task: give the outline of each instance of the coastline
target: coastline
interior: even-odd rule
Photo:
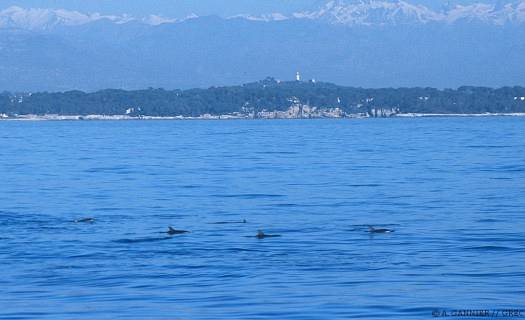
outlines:
[[[521,117],[525,116],[525,113],[477,113],[479,114],[474,113],[462,114],[445,114],[423,113],[400,113],[393,116],[394,117],[410,118],[427,117]]]
[[[381,118],[434,118],[439,117],[443,118],[448,117],[525,117],[525,113],[493,113],[471,114],[446,114],[424,113],[399,113],[392,114],[387,117],[373,117],[362,114],[349,114],[337,116],[315,117],[299,117],[295,116],[283,117],[260,117],[255,118],[249,115],[233,115],[229,114],[221,115],[213,115],[207,114],[195,117],[175,116],[140,116],[118,115],[58,115],[54,114],[40,115],[24,115],[8,116],[4,114],[0,114],[0,121],[140,121],[165,120],[163,121],[176,120],[260,120],[277,120],[294,119],[298,120],[317,119],[358,119]]]

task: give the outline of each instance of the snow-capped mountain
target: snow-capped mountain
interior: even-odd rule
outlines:
[[[107,19],[116,23],[124,23],[129,21],[129,17],[123,16],[119,17],[115,16],[105,16],[98,14],[86,14],[75,11],[71,11],[60,9],[26,9],[14,6],[1,11],[0,12],[0,27],[5,28],[17,28],[29,30],[46,29],[50,29],[59,25],[70,26],[80,25],[103,19]]]
[[[525,22],[525,0],[516,0],[505,4],[495,5],[480,2],[468,5],[458,5],[445,7],[441,10],[433,10],[425,6],[411,3],[404,0],[329,0],[322,6],[314,10],[299,12],[287,15],[280,13],[271,13],[257,16],[248,14],[241,14],[229,17],[254,21],[272,22],[296,19],[304,19],[324,22],[337,25],[357,26],[394,25],[439,23],[452,24],[460,22],[478,22],[496,25],[503,25],[508,23],[519,24]],[[105,20],[117,24],[123,24],[132,21],[155,26],[170,23],[176,23],[198,17],[194,15],[181,19],[151,15],[143,17],[135,17],[127,15],[102,15],[98,13],[84,13],[59,9],[26,9],[14,6],[0,11],[0,28],[16,28],[28,30],[49,30],[58,26],[78,26],[101,20]]]
[[[459,5],[448,11],[445,18],[447,23],[453,23],[459,21],[477,21],[499,25],[502,25],[506,23],[521,23],[525,22],[525,1],[520,1],[518,2],[506,4],[500,7],[481,3],[474,4],[465,6]]]
[[[383,25],[387,24],[420,23],[424,23],[444,20],[446,14],[435,12],[424,6],[411,4],[404,1],[386,1],[382,0],[356,1],[352,1],[332,0],[319,10],[311,12],[294,13],[294,18],[303,18],[321,20],[336,24],[355,25]]]
[[[45,9],[35,8],[25,9],[17,6],[13,6],[0,11],[0,28],[11,28],[29,30],[49,30],[58,26],[75,26],[82,25],[97,21],[104,20],[117,24],[122,24],[133,21],[137,21],[149,25],[158,25],[166,23],[174,23],[181,20],[172,18],[168,18],[156,15],[151,15],[140,18],[133,17],[127,14],[119,15],[102,15],[98,13],[83,13],[76,11],[71,11],[60,9]]]
[[[479,22],[497,25],[502,25],[506,23],[521,23],[525,21],[525,1],[521,0],[497,6],[492,4],[482,3],[477,3],[469,5],[457,5],[438,11],[433,10],[425,6],[413,4],[402,0],[330,0],[320,10],[297,13],[292,17],[320,20],[335,24],[354,25],[375,25],[424,24],[434,22],[438,22],[452,24],[458,22]]]
[[[258,16],[248,15],[242,15],[234,16],[250,20],[267,22],[294,19],[306,19],[326,22],[331,24],[353,26],[357,25],[364,26],[419,24],[437,23],[452,24],[462,22],[477,22],[495,25],[503,25],[507,23],[519,24],[525,22],[525,0],[520,0],[498,5],[483,3],[476,3],[468,5],[443,6],[442,10],[437,11],[424,6],[401,0],[328,0],[325,5],[312,11],[297,12],[290,15],[275,13]]]
[[[263,22],[280,21],[288,20],[291,18],[281,13],[271,13],[269,14],[265,14],[257,16],[255,15],[245,14],[241,14],[229,17],[231,19],[239,18],[248,20],[253,21],[265,21]]]

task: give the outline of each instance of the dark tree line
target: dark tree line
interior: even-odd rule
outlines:
[[[99,114],[104,115],[121,115],[127,112],[131,115],[166,116],[197,116],[208,113],[213,115],[266,110],[287,110],[293,103],[305,104],[320,108],[340,108],[348,113],[369,112],[374,109],[394,109],[404,113],[496,113],[525,112],[525,87],[505,87],[497,89],[482,87],[461,87],[457,89],[440,90],[432,88],[403,88],[369,89],[345,87],[327,83],[299,82],[279,82],[269,78],[262,81],[239,86],[217,87],[206,89],[176,90],[152,89],[131,91],[119,90],[104,90],[91,93],[76,91],[53,93],[44,92],[38,93],[11,93],[5,92],[0,94],[0,114],[17,115],[32,114],[41,115],[46,114],[79,115]]]

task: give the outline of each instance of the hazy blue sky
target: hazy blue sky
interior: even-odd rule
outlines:
[[[282,12],[287,13],[295,11],[306,10],[317,7],[326,2],[325,0],[146,0],[33,0],[0,0],[0,9],[15,5],[27,8],[29,7],[48,8],[61,8],[86,12],[100,12],[106,14],[121,14],[126,13],[139,16],[151,14],[161,14],[166,16],[175,17],[185,16],[191,13],[195,13],[199,15],[208,15],[213,14],[225,16],[243,13],[257,14],[275,12]],[[424,4],[431,7],[440,7],[446,0],[405,0],[414,3]],[[465,4],[474,2],[495,3],[501,2],[505,0],[451,0],[450,3]]]

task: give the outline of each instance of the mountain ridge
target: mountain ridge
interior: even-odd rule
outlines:
[[[63,18],[46,18],[49,12],[36,20],[44,24],[28,24],[26,28],[0,28],[0,91],[58,91],[76,89],[91,91],[109,87],[131,89],[148,87],[185,88],[245,83],[271,75],[279,79],[293,79],[299,70],[304,79],[324,80],[357,87],[401,87],[424,86],[443,88],[466,85],[489,86],[524,85],[525,28],[521,24],[511,23],[496,25],[477,21],[463,23],[415,22],[400,19],[399,15],[422,19],[431,14],[407,14],[397,8],[396,2],[390,2],[392,17],[390,24],[354,24],[330,23],[334,19],[322,20],[327,13],[315,18],[286,18],[280,15],[269,15],[255,19],[245,16],[226,19],[218,16],[189,17],[172,22],[149,24],[140,18],[126,17],[121,20],[95,15],[89,18],[61,13]],[[362,20],[369,21],[369,12],[365,10]],[[371,0],[364,4],[381,3],[385,1]],[[379,21],[388,21],[381,12]],[[513,2],[513,10],[523,2]],[[498,11],[509,7],[503,2]],[[40,17],[38,13],[33,12],[29,17]],[[360,1],[354,1],[349,5],[360,5]],[[74,21],[66,20],[72,16]]]
[[[444,8],[440,10],[434,10],[423,5],[413,3],[403,0],[329,0],[322,6],[314,10],[298,12],[287,14],[276,12],[260,15],[240,14],[224,18],[229,19],[239,18],[252,21],[271,22],[295,19],[304,19],[339,25],[352,26],[377,26],[407,24],[419,24],[438,23],[449,24],[478,22],[492,25],[521,24],[525,22],[525,0],[510,1],[497,5],[480,2],[467,5],[457,5]],[[0,28],[16,28],[35,31],[40,30],[48,30],[61,26],[76,26],[104,20],[117,24],[125,24],[131,22],[137,22],[152,26],[177,23],[200,17],[194,14],[181,18],[174,18],[157,15],[150,15],[142,17],[135,17],[127,14],[117,15],[103,15],[99,13],[85,13],[60,9],[46,9],[32,8],[26,9],[17,6],[13,6],[0,11]]]
[[[476,21],[497,25],[508,23],[522,24],[525,20],[525,1],[521,0],[513,1],[498,5],[494,5],[481,2],[468,5],[459,5],[443,7],[441,11],[433,10],[423,5],[418,5],[402,0],[389,1],[385,0],[330,0],[320,10],[312,12],[306,12],[298,16],[313,19],[323,19],[331,23],[350,25],[382,25],[406,23],[420,23],[424,24],[434,22],[452,24],[463,21],[471,22]]]

